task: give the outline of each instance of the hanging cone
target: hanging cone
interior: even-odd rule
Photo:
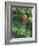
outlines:
[[[23,17],[23,22],[24,24],[28,24],[29,22],[29,16],[25,15]]]

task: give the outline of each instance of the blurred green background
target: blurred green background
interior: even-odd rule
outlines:
[[[21,38],[32,37],[32,8],[26,7],[27,8],[17,7],[11,7],[11,38]],[[23,21],[23,16],[25,15],[29,16],[29,23],[28,24],[24,24]]]

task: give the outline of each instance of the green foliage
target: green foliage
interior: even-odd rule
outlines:
[[[32,16],[32,8],[14,8],[13,10],[12,8],[12,12],[13,16],[15,14],[22,15],[26,15],[24,14],[31,16]]]
[[[15,38],[19,38],[28,37],[32,37],[32,8],[19,8],[15,7],[17,8],[11,8],[11,37]],[[29,16],[29,24],[28,25],[24,24],[23,23],[23,16],[25,15]]]

